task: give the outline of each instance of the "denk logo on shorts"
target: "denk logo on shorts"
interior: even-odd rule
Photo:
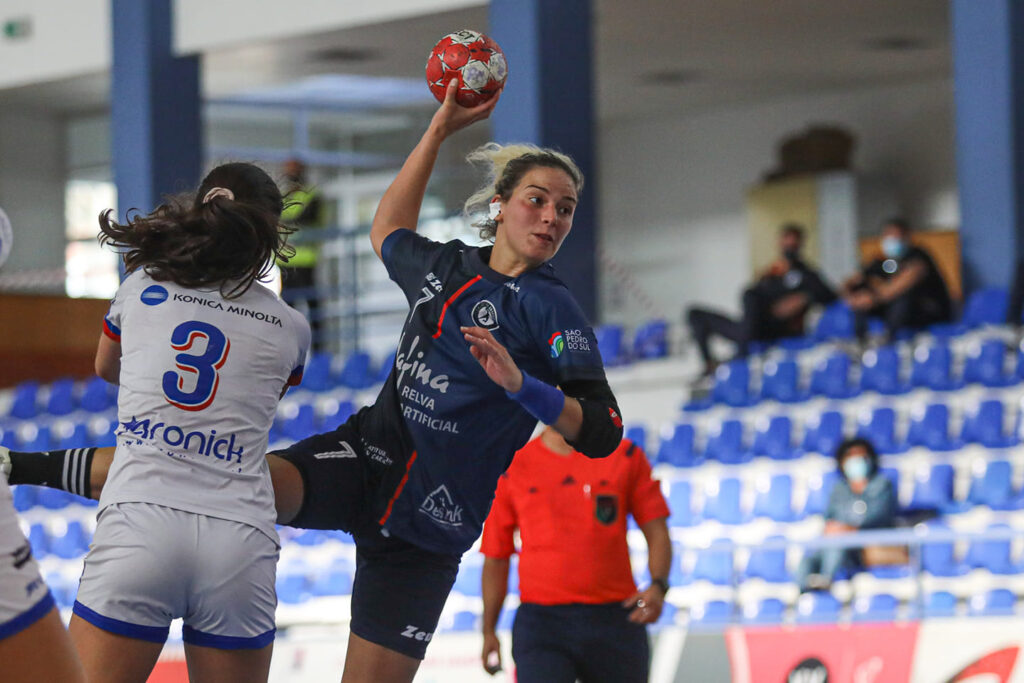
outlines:
[[[455,503],[445,485],[441,485],[426,498],[421,505],[420,512],[426,514],[436,523],[444,527],[454,528],[462,526],[462,518],[463,508]]]
[[[208,432],[194,431],[186,432],[180,427],[162,422],[151,423],[150,418],[137,419],[133,416],[131,420],[122,423],[117,435],[134,434],[148,440],[159,441],[176,450],[193,452],[199,455],[215,457],[220,460],[241,462],[244,451],[243,447],[235,447],[235,434],[225,437],[217,438],[217,432],[214,428]]]

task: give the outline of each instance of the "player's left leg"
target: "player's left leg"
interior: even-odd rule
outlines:
[[[82,661],[87,680],[91,683],[144,683],[155,665],[164,642],[152,642],[113,633],[97,627],[75,614],[72,617],[69,629],[72,639]]]
[[[84,683],[85,677],[82,666],[56,608],[52,606],[41,618],[13,635],[0,639],[0,660],[3,672],[2,679],[9,683],[34,683],[38,681],[59,681],[69,683]]]
[[[268,680],[273,646],[273,642],[259,649],[228,650],[189,644],[184,645],[190,683],[248,683]]]

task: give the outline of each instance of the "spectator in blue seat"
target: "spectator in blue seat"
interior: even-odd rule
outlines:
[[[862,530],[893,527],[897,511],[897,495],[891,480],[880,471],[877,452],[868,440],[861,438],[845,440],[837,449],[836,458],[840,474],[831,491],[825,515],[825,536],[844,534]],[[828,589],[840,569],[854,569],[864,564],[864,553],[858,548],[821,548],[806,553],[798,569],[797,576],[801,591]]]
[[[842,296],[854,312],[856,334],[862,340],[866,337],[868,317],[882,318],[886,328],[886,342],[891,341],[897,330],[922,328],[933,324],[951,321],[952,302],[945,282],[932,257],[922,248],[912,244],[910,223],[901,218],[891,218],[883,225],[881,244],[883,255],[843,282]]]
[[[691,308],[687,313],[688,322],[703,359],[705,376],[712,374],[717,364],[711,353],[709,343],[712,335],[718,335],[735,342],[738,358],[747,356],[749,343],[755,341],[770,342],[781,338],[803,335],[805,315],[812,304],[828,305],[837,298],[835,293],[816,270],[803,260],[801,253],[804,242],[804,228],[792,223],[781,227],[779,240],[780,256],[755,283],[744,291],[742,299],[743,318],[737,320],[715,311],[697,307]]]

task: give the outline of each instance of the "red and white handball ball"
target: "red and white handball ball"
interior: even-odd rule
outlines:
[[[438,100],[443,102],[447,86],[452,79],[458,79],[459,85],[455,99],[462,107],[473,107],[489,100],[495,95],[507,78],[507,63],[503,52],[496,42],[482,33],[463,29],[447,35],[435,45],[426,63],[426,77],[430,90]]]

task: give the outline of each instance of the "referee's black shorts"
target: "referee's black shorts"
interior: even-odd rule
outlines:
[[[339,529],[353,534],[357,549],[357,564],[352,593],[350,630],[357,636],[415,659],[423,659],[455,580],[461,556],[427,551],[401,538],[384,536],[372,513],[377,492],[376,478],[362,449],[362,442],[350,421],[331,432],[312,436],[276,453],[296,466],[304,481],[305,493],[302,508],[288,526],[316,529]]]
[[[513,625],[512,650],[518,683],[616,683],[647,683],[649,671],[649,648],[646,626],[627,621],[629,611],[618,603],[598,604],[543,605],[524,603],[518,607]]]

